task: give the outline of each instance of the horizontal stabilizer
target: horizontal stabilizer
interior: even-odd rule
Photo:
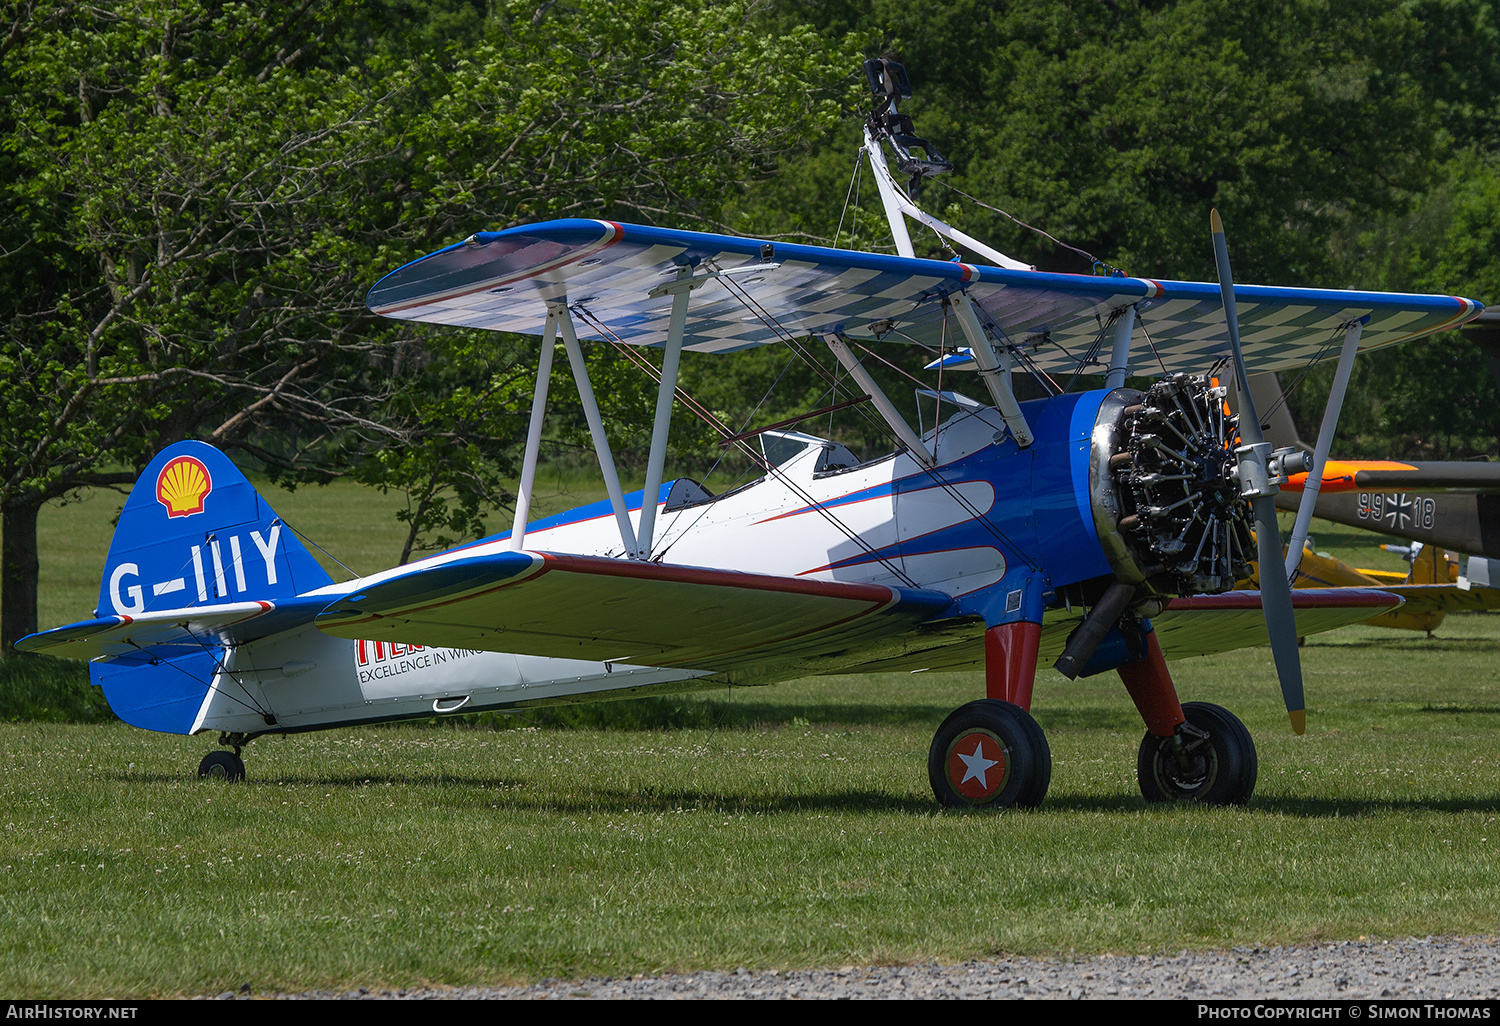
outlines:
[[[530,552],[503,552],[458,560],[396,576],[332,603],[316,620],[321,629],[336,636],[653,666],[688,667],[716,671],[752,671],[761,667],[799,667],[811,672],[898,651],[917,626],[945,613],[953,600],[942,592],[751,574],[596,557]]]
[[[62,626],[21,638],[16,644],[16,650],[79,659],[140,655],[148,649],[153,657],[168,658],[174,649],[202,651],[205,645],[244,643],[310,623],[328,603],[327,597],[300,597],[277,602],[255,601],[151,611],[134,616],[114,615]]]

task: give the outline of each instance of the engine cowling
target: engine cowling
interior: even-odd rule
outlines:
[[[1254,558],[1251,512],[1235,480],[1238,419],[1226,409],[1227,389],[1202,376],[1175,375],[1154,383],[1146,392],[1117,388],[1104,400],[1096,420],[1090,474],[1090,492],[1096,530],[1117,579],[1165,595],[1211,594],[1226,591],[1249,574],[1249,561]]]

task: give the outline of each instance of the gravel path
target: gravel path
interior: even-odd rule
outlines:
[[[276,996],[301,998],[506,999],[611,998],[615,999],[902,998],[1272,999],[1500,999],[1500,940],[1493,936],[1377,942],[1348,942],[1302,947],[1246,948],[1171,956],[1109,956],[1070,962],[1027,958],[897,967],[867,967],[785,972],[736,970],[572,981],[549,980],[527,987],[426,989],[406,991],[315,992]]]

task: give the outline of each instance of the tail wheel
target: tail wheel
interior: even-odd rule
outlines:
[[[1239,719],[1222,707],[1207,703],[1185,703],[1182,708],[1188,722],[1175,738],[1165,738],[1147,733],[1138,752],[1138,775],[1141,792],[1148,802],[1192,801],[1215,805],[1243,805],[1251,798],[1258,774],[1258,761],[1252,737]]]
[[[988,699],[968,703],[949,716],[935,734],[929,754],[929,778],[936,799],[945,806],[959,808],[1001,809],[1013,806],[1035,807],[1044,800],[1051,776],[1051,754],[1042,729],[1026,711],[1011,703]]]
[[[201,778],[233,782],[243,781],[245,777],[245,767],[241,758],[232,752],[221,750],[216,750],[208,753],[200,763],[197,775]]]

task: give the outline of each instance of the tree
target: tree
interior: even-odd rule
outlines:
[[[831,100],[818,98],[834,48],[805,27],[765,35],[742,7],[696,0],[562,7],[501,2],[481,28],[458,3],[422,9],[481,34],[453,51],[412,53],[412,39],[390,39],[388,9],[342,0],[286,5],[146,0],[120,12],[60,2],[11,5],[0,88],[7,209],[0,213],[4,326],[0,344],[0,499],[5,534],[0,651],[35,628],[36,517],[41,504],[82,487],[128,482],[158,448],[189,435],[243,450],[289,480],[346,471],[364,459],[363,479],[428,495],[441,468],[477,503],[498,502],[507,389],[491,387],[491,366],[451,369],[474,339],[374,320],[361,301],[375,273],[478,229],[566,213],[713,216],[726,195],[769,170],[780,141],[828,117]],[[423,458],[380,458],[395,449]]]

